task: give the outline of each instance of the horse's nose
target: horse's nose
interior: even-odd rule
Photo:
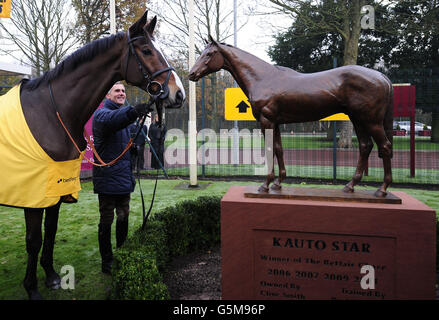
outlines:
[[[195,72],[191,72],[188,77],[190,81],[196,81],[195,78],[196,80],[196,76]]]
[[[180,105],[182,104],[184,100],[184,96],[182,92],[180,91],[182,90],[178,90],[176,94],[176,103]]]

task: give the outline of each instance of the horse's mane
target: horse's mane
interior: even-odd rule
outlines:
[[[63,72],[67,72],[72,70],[82,63],[90,60],[98,54],[106,50],[112,46],[116,41],[122,39],[125,33],[124,32],[120,32],[114,35],[93,41],[87,44],[74,52],[62,61],[56,66],[52,69],[44,73],[42,76],[22,82],[23,87],[29,90],[33,90],[38,88],[41,84],[45,84],[61,75]]]
[[[263,62],[263,63],[271,66],[272,65],[262,59],[258,57],[253,54],[242,49],[226,43],[221,42],[219,44],[228,48],[233,49],[239,52],[244,55],[251,57],[256,60],[259,61]]]

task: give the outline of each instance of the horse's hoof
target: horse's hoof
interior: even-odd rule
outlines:
[[[283,187],[279,184],[274,183],[276,184],[271,185],[270,189],[274,191],[280,191],[282,188]]]
[[[45,283],[46,287],[53,290],[57,290],[60,288],[61,280],[58,274],[56,273],[53,274],[46,278]]]
[[[26,290],[28,294],[29,300],[44,300],[44,299],[40,293],[37,289],[34,289],[30,290]]]
[[[383,191],[379,189],[375,192],[374,196],[375,195],[378,198],[385,198],[387,196],[387,192]]]
[[[264,186],[265,185],[261,185],[258,189],[258,192],[263,193],[267,193],[269,190],[269,188]]]
[[[354,188],[346,185],[342,190],[343,192],[348,193],[352,193],[354,192]]]

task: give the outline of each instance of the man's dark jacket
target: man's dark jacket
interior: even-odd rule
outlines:
[[[128,127],[130,132],[131,138],[136,138],[134,141],[133,141],[136,146],[142,146],[144,147],[146,142],[146,138],[148,131],[148,127],[145,125],[143,125],[142,131],[138,134],[137,138],[135,136],[137,133],[139,127],[139,123],[140,122],[136,121]]]
[[[155,156],[151,155],[151,168],[161,169],[160,162],[164,167],[164,156],[163,158],[164,150],[164,143],[167,131],[166,127],[163,123],[160,128],[157,123],[152,123],[149,128],[148,137],[150,138],[152,149],[153,147],[156,154],[159,159],[160,163],[158,162]]]
[[[130,133],[128,129],[128,125],[135,121],[138,115],[135,109],[131,106],[124,106],[120,107],[109,99],[105,99],[103,107],[95,111],[92,124],[93,130],[93,138],[96,150],[104,162],[110,162],[122,153],[130,138]],[[114,164],[108,167],[93,167],[93,176],[94,192],[100,194],[128,194],[134,191],[135,185],[135,180],[131,168],[131,155],[128,151],[121,159]]]

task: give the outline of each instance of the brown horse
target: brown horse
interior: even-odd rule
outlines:
[[[392,152],[393,90],[390,80],[379,72],[359,66],[346,66],[322,72],[307,74],[300,73],[288,68],[271,65],[249,53],[227,44],[218,43],[210,37],[210,41],[190,71],[189,77],[190,81],[197,81],[202,77],[222,69],[229,71],[249,99],[255,119],[260,122],[262,131],[269,129],[274,130],[274,155],[277,159],[279,170],[279,176],[271,187],[274,190],[280,190],[282,181],[286,176],[279,124],[315,121],[337,113],[344,113],[349,116],[354,126],[359,143],[360,155],[355,173],[352,179],[344,188],[344,192],[354,192],[354,186],[360,182],[373,146],[372,137],[378,147],[379,155],[383,160],[384,172],[384,182],[374,195],[385,198],[387,189],[392,181],[391,164]],[[259,188],[259,192],[268,192],[270,183],[275,180],[274,167],[267,175],[265,183]]]
[[[119,80],[124,80],[146,91],[155,99],[157,110],[161,118],[162,107],[173,108],[181,107],[185,98],[184,89],[178,76],[155,45],[153,35],[157,17],[147,22],[147,12],[125,32],[121,32],[93,42],[76,51],[54,68],[40,77],[27,81],[23,81],[20,85],[19,98],[23,115],[30,131],[38,144],[51,159],[58,163],[78,159],[79,153],[68,136],[68,130],[81,151],[87,147],[83,135],[84,126],[114,83]],[[60,288],[60,278],[53,268],[53,250],[61,202],[69,198],[65,196],[55,197],[55,204],[48,207],[28,207],[11,203],[1,203],[24,208],[26,227],[26,248],[28,255],[26,275],[23,283],[30,299],[38,299],[42,298],[38,290],[36,273],[39,251],[43,247],[40,263],[46,274],[46,286],[55,289]],[[46,213],[44,225],[45,230],[43,243],[41,227],[44,209]],[[67,128],[64,129],[56,114],[57,110]],[[19,186],[15,186],[18,192],[10,197],[20,199]],[[2,126],[6,126],[9,119],[1,118]],[[5,160],[0,157],[0,168],[4,168]],[[11,146],[3,145],[0,138],[0,148],[12,148]],[[14,180],[14,174],[9,172],[9,180]],[[0,187],[0,193],[10,192]]]

